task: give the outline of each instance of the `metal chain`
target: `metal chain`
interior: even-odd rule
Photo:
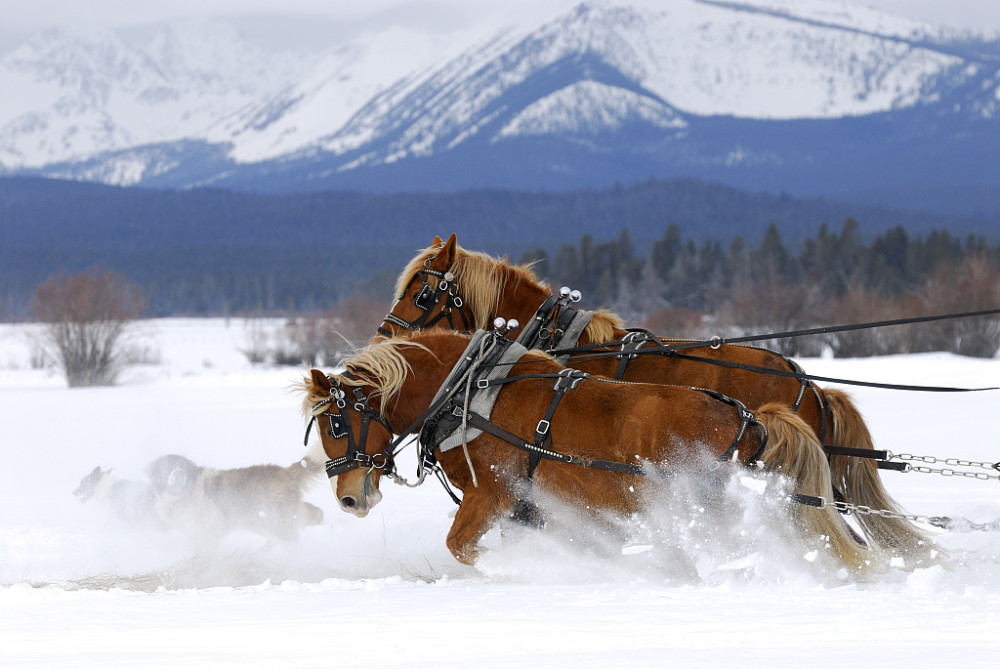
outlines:
[[[1000,463],[981,462],[965,460],[958,458],[938,458],[934,456],[924,456],[908,454],[894,454],[887,450],[887,459],[897,459],[907,462],[920,462],[930,464],[943,464],[951,466],[949,467],[939,468],[908,464],[903,473],[914,472],[932,474],[939,474],[946,477],[961,477],[982,480],[1000,480],[1000,473],[969,472],[950,468],[950,467],[965,467],[982,469],[1000,472]]]
[[[910,514],[883,509],[874,509],[868,506],[854,504],[842,501],[830,501],[820,496],[821,504],[818,508],[822,509],[828,506],[832,507],[843,513],[856,513],[862,515],[871,515],[894,519],[905,520],[912,522],[923,523],[954,532],[991,531],[1000,531],[1000,519],[991,522],[977,523],[964,518],[954,518],[942,516],[929,516],[914,514]]]
[[[874,515],[886,518],[905,520],[916,522],[931,523],[931,518],[926,516],[914,514],[909,514],[883,509],[874,509],[868,506],[862,505],[856,505],[848,502],[838,501],[829,502],[823,498],[819,498],[823,500],[824,506],[829,505],[844,513],[855,513],[863,515]]]

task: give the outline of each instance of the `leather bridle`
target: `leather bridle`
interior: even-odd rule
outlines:
[[[311,411],[313,417],[306,429],[304,443],[308,444],[310,431],[314,421],[318,421],[321,416],[325,416],[328,424],[327,435],[334,439],[347,439],[347,449],[345,455],[327,461],[325,467],[328,477],[332,478],[342,473],[363,467],[384,470],[385,474],[391,476],[395,470],[395,464],[392,456],[394,445],[392,439],[394,432],[388,420],[379,412],[372,408],[363,390],[357,386],[348,386],[356,399],[352,407],[362,415],[359,435],[356,439],[346,412],[347,407],[346,394],[335,377],[328,377],[331,384],[330,396],[314,405]],[[366,454],[366,447],[369,428],[372,421],[378,422],[388,433],[390,438],[384,451],[380,453]],[[341,374],[343,378],[354,380],[353,376],[348,371]]]
[[[382,326],[387,323],[408,331],[415,331],[432,326],[442,319],[447,319],[450,329],[460,331],[468,331],[473,328],[472,319],[465,314],[463,299],[459,296],[456,278],[451,271],[444,272],[425,267],[417,272],[413,278],[422,280],[422,286],[413,297],[414,305],[421,310],[421,314],[414,321],[407,321],[391,312],[384,318],[382,323],[377,329],[378,334],[391,338],[396,333]],[[462,328],[456,327],[453,316],[456,311],[461,318]],[[434,276],[439,279],[437,287],[432,289],[428,276]],[[433,308],[443,302],[441,309],[432,317]],[[396,301],[401,301],[405,296],[405,291]]]

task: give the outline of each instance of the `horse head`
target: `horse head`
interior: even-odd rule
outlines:
[[[393,463],[389,450],[393,434],[388,422],[380,413],[371,407],[367,396],[360,386],[352,385],[349,371],[343,375],[330,377],[314,368],[305,383],[307,393],[304,408],[319,425],[323,448],[327,456],[326,471],[341,509],[358,517],[365,517],[382,498],[379,483],[383,474],[392,471]]]
[[[474,321],[459,293],[455,275],[452,270],[458,254],[457,236],[453,233],[446,242],[435,236],[433,243],[414,258],[401,275],[397,283],[397,297],[391,311],[382,322],[375,338],[395,336],[404,333],[432,327],[440,321],[446,321],[451,330],[474,330]]]

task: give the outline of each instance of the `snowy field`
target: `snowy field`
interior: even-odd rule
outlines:
[[[303,455],[300,398],[286,390],[305,370],[251,366],[240,352],[248,333],[242,320],[151,320],[140,327],[152,363],[129,369],[117,387],[69,390],[58,375],[30,367],[30,327],[0,325],[0,667],[513,667],[704,667],[726,664],[740,667],[929,666],[996,667],[1000,645],[1000,532],[935,532],[938,543],[950,552],[948,564],[910,571],[894,564],[860,581],[842,577],[810,549],[789,538],[780,514],[747,487],[728,486],[722,507],[708,509],[671,491],[650,501],[651,517],[626,521],[614,536],[583,526],[573,533],[512,531],[487,537],[493,548],[475,569],[458,565],[443,546],[454,505],[435,481],[413,490],[383,482],[384,501],[364,520],[340,512],[325,481],[313,486],[306,497],[326,512],[323,524],[305,529],[297,543],[258,552],[262,540],[250,533],[229,535],[215,554],[195,555],[178,532],[126,527],[94,503],[82,504],[71,494],[83,476],[99,464],[123,478],[142,480],[145,463],[164,453],[182,454],[205,466],[229,468],[262,463],[292,464]],[[937,394],[853,388],[852,392],[874,431],[877,445],[891,451],[992,462],[1000,459],[1000,392]],[[802,359],[806,371],[829,376],[925,385],[1000,386],[1000,361],[929,354],[861,360]],[[990,522],[1000,518],[1000,483],[936,475],[884,473],[891,494],[911,513]],[[412,475],[412,460],[403,459],[403,472]]]

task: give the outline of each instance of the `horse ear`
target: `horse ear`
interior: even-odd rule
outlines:
[[[437,247],[443,245],[443,241],[439,236],[435,235],[434,239],[432,242],[431,247]]]
[[[450,268],[453,264],[457,255],[457,238],[454,232],[449,237],[442,250],[437,253],[437,258],[444,260],[442,264],[445,268]]]
[[[324,373],[317,369],[312,369],[310,373],[314,387],[324,392],[330,393],[332,387],[329,378]]]

